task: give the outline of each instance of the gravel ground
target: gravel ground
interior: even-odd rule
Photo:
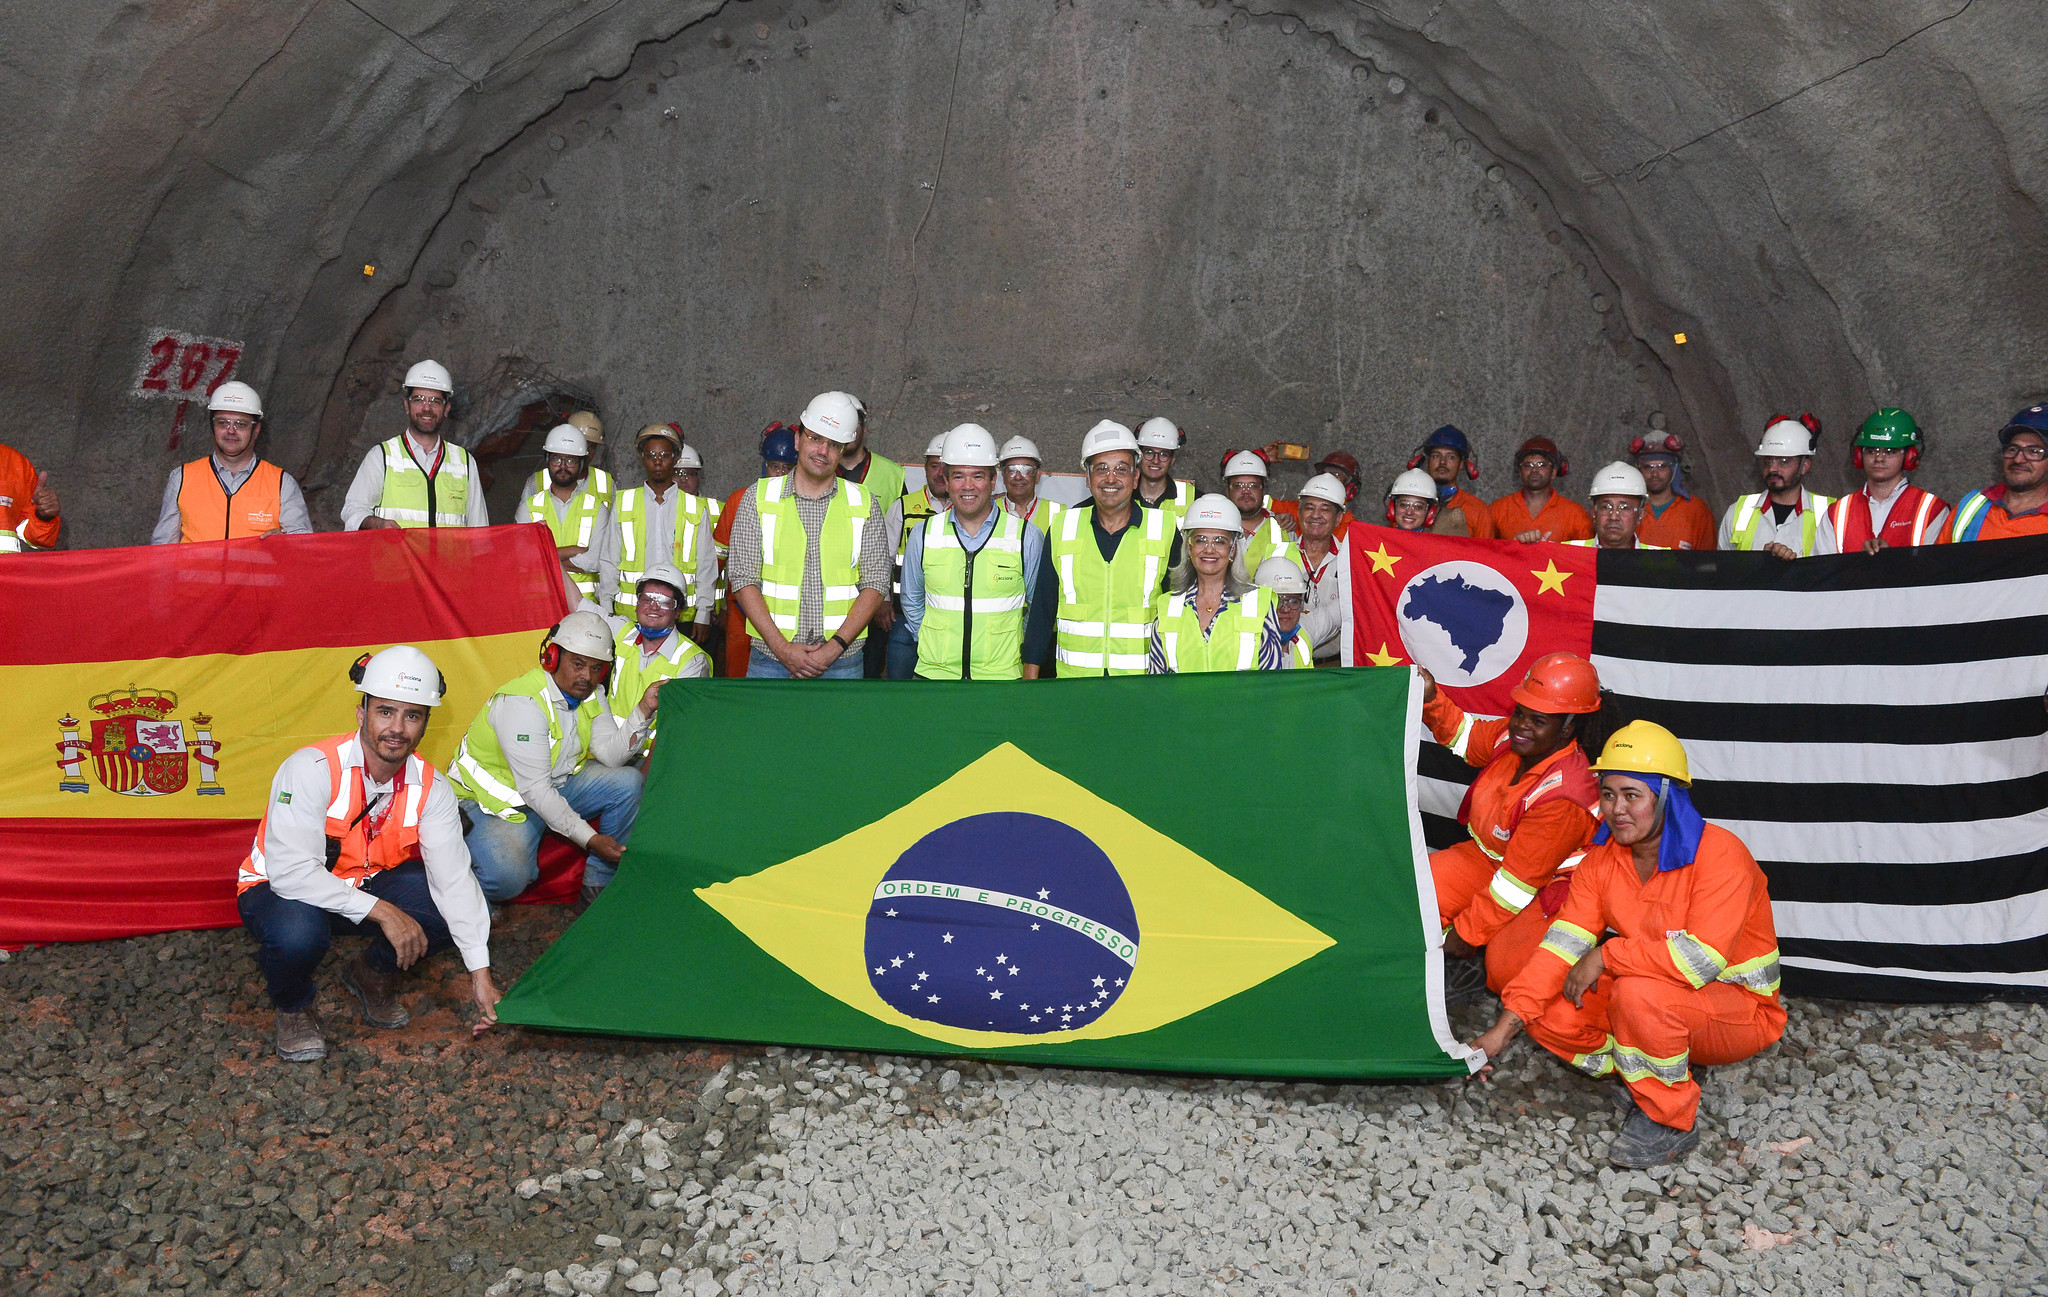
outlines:
[[[2048,1008],[2003,1005],[1904,1009],[1794,1000],[1787,1039],[1760,1059],[1707,1075],[1707,1138],[1686,1164],[1649,1174],[1613,1172],[1601,1156],[1619,1121],[1615,1087],[1586,1082],[1522,1041],[1490,1079],[1421,1086],[1324,1086],[1070,1072],[915,1059],[498,1033],[470,1041],[456,960],[436,959],[414,982],[412,1027],[369,1032],[332,990],[322,998],[333,1052],[321,1065],[278,1062],[247,939],[234,930],[25,951],[0,966],[0,1293],[402,1293],[1073,1293],[2046,1293]],[[516,973],[568,923],[569,910],[516,910],[493,941],[501,968]],[[1473,1008],[1457,1024],[1469,1036],[1488,1013]]]

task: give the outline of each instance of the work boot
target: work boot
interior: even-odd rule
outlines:
[[[401,1028],[409,1024],[410,1014],[398,998],[400,975],[395,971],[382,970],[370,962],[366,950],[344,965],[340,975],[343,986],[358,999],[362,1009],[363,1020],[371,1026],[383,1029]]]
[[[1625,1168],[1642,1169],[1679,1161],[1699,1144],[1697,1129],[1681,1130],[1660,1124],[1635,1107],[1629,1114],[1620,1133],[1611,1144],[1608,1154],[1611,1163]]]
[[[1483,953],[1461,959],[1445,958],[1445,1003],[1447,1007],[1475,1001],[1487,994],[1486,961]]]
[[[326,1043],[309,1005],[307,1010],[295,1012],[277,1011],[275,1015],[275,1045],[279,1057],[289,1062],[303,1062],[323,1059],[327,1053]]]

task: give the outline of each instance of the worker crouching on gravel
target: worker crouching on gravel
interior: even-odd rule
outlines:
[[[441,773],[415,755],[433,708],[442,703],[446,681],[426,654],[404,644],[358,660],[349,677],[361,692],[356,730],[295,751],[277,771],[251,850],[238,871],[238,907],[244,925],[258,943],[258,959],[276,1015],[276,1052],[289,1062],[323,1059],[327,1046],[313,1013],[317,990],[312,978],[337,933],[375,933],[372,942],[342,969],[341,982],[361,1003],[365,1023],[378,1028],[403,1028],[410,1017],[398,997],[400,971],[451,943],[461,951],[484,1024],[494,1020],[499,993],[489,973],[489,910],[471,868],[453,789]]]
[[[1534,958],[1506,990],[1501,1019],[1472,1045],[1492,1058],[1522,1029],[1560,1058],[1596,1078],[1619,1072],[1634,1104],[1608,1155],[1619,1166],[1642,1168],[1678,1160],[1698,1144],[1696,1120],[1700,1091],[1689,1064],[1730,1064],[1757,1054],[1781,1037],[1788,1018],[1779,999],[1779,955],[1766,879],[1744,844],[1729,831],[1705,822],[1689,798],[1689,764],[1680,741],[1661,726],[1638,721],[1615,732],[1596,764],[1605,823],[1573,877],[1570,892]]]
[[[1499,993],[1532,957],[1569,881],[1565,878],[1594,831],[1598,792],[1587,755],[1607,724],[1599,719],[1603,698],[1593,664],[1569,653],[1554,653],[1534,661],[1524,681],[1509,692],[1516,708],[1507,719],[1471,718],[1438,688],[1426,669],[1424,720],[1437,740],[1481,771],[1457,814],[1471,839],[1430,855],[1447,957],[1460,962],[1447,965],[1445,995],[1449,1004],[1476,997],[1485,986]]]

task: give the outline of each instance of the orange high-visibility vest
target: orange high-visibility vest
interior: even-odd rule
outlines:
[[[261,459],[232,496],[223,490],[209,456],[184,464],[178,499],[182,542],[253,537],[281,528],[281,505],[282,469]]]
[[[1864,543],[1877,534],[1891,547],[1918,546],[1936,542],[1936,534],[1930,534],[1928,522],[1946,509],[1945,501],[1907,482],[1900,489],[1902,494],[1893,504],[1882,532],[1874,533],[1867,488],[1851,492],[1838,500],[1827,510],[1837,534],[1839,552],[1845,554],[1859,553]]]
[[[326,864],[337,879],[356,888],[375,874],[420,859],[418,825],[437,771],[416,755],[408,757],[376,839],[369,839],[370,820],[366,817],[359,734],[350,733],[311,745],[326,756],[330,783],[325,829],[327,842]],[[268,881],[265,853],[268,817],[267,811],[255,834],[250,854],[240,866],[237,894]]]

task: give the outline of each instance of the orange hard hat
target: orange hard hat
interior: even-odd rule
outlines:
[[[1534,711],[1549,714],[1588,714],[1600,709],[1599,680],[1592,662],[1569,653],[1557,652],[1538,659],[1532,664],[1524,681],[1510,691],[1510,699]]]

